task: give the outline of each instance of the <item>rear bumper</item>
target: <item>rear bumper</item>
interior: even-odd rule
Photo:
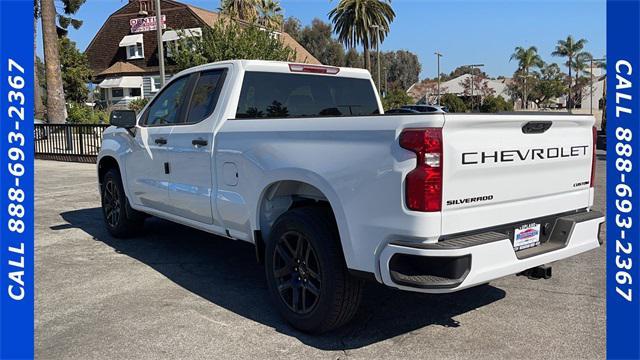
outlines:
[[[385,285],[405,290],[432,293],[440,293],[453,292],[485,283],[501,277],[517,273],[536,266],[567,258],[600,246],[599,229],[605,219],[603,213],[591,211],[558,217],[556,221],[548,241],[536,247],[515,252],[509,236],[498,232],[491,231],[453,238],[431,244],[400,242],[389,243],[382,251],[380,257],[380,273],[382,281]]]

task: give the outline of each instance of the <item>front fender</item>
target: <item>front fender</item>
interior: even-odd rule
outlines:
[[[131,150],[132,142],[132,138],[130,134],[124,130],[110,127],[104,132],[100,150],[97,159],[96,173],[99,177],[99,165],[103,159],[109,157],[114,159],[118,165],[119,170],[125,193],[129,199],[129,190],[125,167],[126,156]]]

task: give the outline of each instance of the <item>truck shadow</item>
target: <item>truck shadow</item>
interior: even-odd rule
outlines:
[[[434,295],[411,293],[391,289],[376,283],[367,283],[359,311],[350,324],[331,333],[315,336],[304,334],[290,327],[281,319],[272,305],[266,286],[262,266],[256,262],[253,245],[240,241],[233,241],[152,217],[146,221],[144,236],[125,240],[112,238],[104,228],[100,208],[88,208],[61,213],[62,218],[69,223],[50,227],[54,230],[78,228],[122,254],[129,256],[148,265],[175,283],[209,301],[244,317],[273,328],[283,334],[294,337],[306,344],[322,350],[345,350],[354,349],[402,335],[426,326],[458,327],[462,325],[454,317],[502,299],[506,294],[503,290],[487,285],[452,294]]]

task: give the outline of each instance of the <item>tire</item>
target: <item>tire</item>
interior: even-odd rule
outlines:
[[[144,222],[144,215],[134,210],[130,206],[123,187],[120,174],[116,168],[111,168],[104,176],[102,180],[101,193],[101,198],[103,217],[106,226],[110,234],[117,238],[126,238],[138,234],[142,227]]]
[[[346,266],[337,229],[333,217],[326,208],[312,207],[304,207],[287,211],[278,218],[273,227],[265,252],[265,267],[267,282],[270,294],[280,314],[296,329],[310,333],[322,333],[339,327],[350,321],[357,311],[360,301],[364,281],[350,275]]]

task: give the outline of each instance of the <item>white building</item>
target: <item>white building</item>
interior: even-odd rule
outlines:
[[[428,80],[415,83],[406,92],[418,103],[432,103],[436,101],[437,95],[437,81],[433,80]],[[447,81],[440,83],[440,95],[453,94],[461,97],[465,95],[465,89],[463,85],[465,81],[469,82],[472,74],[465,74]],[[507,86],[511,81],[511,79],[504,78],[502,79],[482,79],[481,83],[491,89],[494,96],[500,96],[509,101],[511,98],[507,91]],[[473,96],[479,96],[481,95],[476,88]],[[474,83],[478,82],[478,76],[474,76],[475,81]]]

